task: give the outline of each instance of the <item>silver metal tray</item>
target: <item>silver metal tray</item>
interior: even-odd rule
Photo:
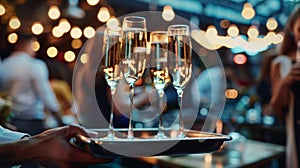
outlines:
[[[116,129],[115,134],[117,138],[112,140],[107,139],[103,138],[107,135],[107,129],[90,129],[90,131],[98,132],[98,137],[90,138],[79,135],[71,139],[70,143],[84,151],[88,152],[92,154],[97,157],[106,158],[110,158],[122,156],[127,157],[159,156],[164,155],[177,155],[199,153],[207,153],[215,151],[219,149],[225,141],[231,140],[231,137],[227,135],[213,133],[191,130],[185,130],[185,138],[177,138],[177,130],[165,130],[165,135],[167,135],[167,138],[160,139],[154,138],[157,132],[157,129],[134,129],[134,139],[127,139],[127,129]]]

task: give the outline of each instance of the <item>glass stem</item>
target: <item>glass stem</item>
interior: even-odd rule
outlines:
[[[183,91],[182,89],[178,89],[177,91],[178,95],[179,107],[180,105],[179,109],[180,107],[179,112],[179,132],[178,137],[184,137],[184,125],[182,112],[182,108],[183,100],[182,101],[183,95]]]
[[[158,131],[157,136],[158,138],[162,138],[164,137],[164,133],[163,120],[163,111],[162,104],[161,104],[163,99],[164,93],[164,91],[158,91],[158,109],[160,113],[159,120]]]
[[[130,85],[130,91],[131,89],[130,98],[130,111],[129,122],[128,133],[127,138],[129,139],[133,139],[134,135],[133,137],[133,126],[132,122],[133,118],[133,104],[134,90],[134,86],[132,85]]]
[[[108,134],[108,138],[113,139],[114,137],[114,130],[113,119],[114,115],[113,104],[114,106],[113,100],[113,96],[115,93],[115,89],[111,89],[111,105],[110,116],[109,125]]]

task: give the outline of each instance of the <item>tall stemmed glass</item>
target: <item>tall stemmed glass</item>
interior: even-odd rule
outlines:
[[[161,113],[159,117],[158,134],[157,132],[156,138],[164,138],[166,137],[164,133],[163,122],[163,114],[162,116],[163,109],[162,105],[164,94],[164,90],[167,84],[170,80],[169,76],[167,60],[168,54],[168,36],[167,31],[154,31],[150,33],[151,52],[150,53],[150,71],[153,81],[153,82],[158,94],[158,111]]]
[[[191,54],[192,52],[190,35],[189,26],[187,25],[172,25],[168,27],[168,48],[169,52],[168,56],[169,72],[172,76],[173,80],[173,84],[176,90],[178,95],[178,99],[180,107],[179,114],[179,132],[178,137],[183,137],[185,136],[184,131],[184,124],[182,114],[182,100],[185,86],[186,86],[189,81],[191,77],[192,71]]]
[[[120,66],[121,58],[121,28],[119,27],[112,27],[106,29],[104,35],[104,58],[102,61],[102,67],[107,84],[110,86],[111,92],[111,108],[109,122],[108,134],[106,138],[110,139],[114,139],[115,138],[114,134],[113,117],[114,116],[113,109],[113,97],[116,91],[117,85],[121,77],[121,70]]]
[[[136,16],[128,16],[124,18],[122,27],[123,31],[122,36],[122,46],[123,44],[122,54],[124,58],[122,60],[122,68],[124,77],[130,87],[131,92],[130,95],[130,111],[128,133],[127,138],[131,139],[134,138],[132,121],[133,119],[133,106],[134,88],[137,80],[143,75],[146,65],[146,47],[147,39],[146,20],[144,17]]]

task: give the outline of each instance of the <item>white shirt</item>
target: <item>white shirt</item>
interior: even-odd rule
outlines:
[[[0,144],[5,143],[13,142],[19,140],[24,137],[26,136],[30,136],[28,134],[12,131],[8,129],[6,129],[1,126],[0,127]]]
[[[54,93],[50,85],[48,78],[48,70],[46,65],[43,61],[33,58],[25,52],[13,52],[12,55],[3,61],[0,67],[0,86],[2,90],[7,92],[12,98],[12,113],[15,118],[24,119],[45,119],[44,109],[45,107],[53,112],[59,112],[59,105],[57,101]]]
[[[294,127],[294,99],[293,94],[290,94],[291,100],[290,98],[289,111],[286,116],[286,123],[287,139],[286,156],[287,154],[286,161],[286,166],[287,168],[291,168],[298,167],[297,158],[295,137],[294,132],[295,134]],[[292,67],[292,61],[289,57],[283,55],[276,57],[272,62],[272,64],[280,63],[280,72],[281,78],[285,78],[288,74],[290,71]]]

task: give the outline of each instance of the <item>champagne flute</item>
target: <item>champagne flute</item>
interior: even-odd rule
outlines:
[[[127,139],[134,139],[132,122],[133,118],[133,106],[134,88],[137,80],[142,77],[143,74],[146,67],[146,44],[147,40],[146,20],[144,17],[136,16],[128,16],[124,18],[122,28],[123,28],[122,39],[122,56],[124,57],[122,60],[122,66],[123,75],[126,81],[129,85],[131,91],[130,94],[130,112]]]
[[[119,27],[112,27],[106,29],[104,35],[104,58],[102,61],[102,69],[104,73],[105,78],[111,90],[111,108],[109,122],[108,134],[106,138],[111,139],[115,139],[114,132],[113,119],[114,115],[113,108],[113,97],[116,91],[117,85],[121,77],[120,60],[121,62],[121,28]]]
[[[185,136],[184,131],[184,124],[182,114],[182,100],[185,86],[186,86],[189,81],[191,77],[192,71],[191,54],[192,52],[190,34],[188,25],[172,25],[168,27],[168,48],[169,52],[168,57],[169,71],[173,79],[173,84],[177,92],[180,109],[179,110],[179,132],[178,137],[183,137]]]
[[[157,91],[158,95],[158,111],[161,113],[159,117],[158,134],[157,132],[156,138],[164,138],[166,137],[164,133],[163,122],[163,116],[161,112],[163,111],[162,103],[164,94],[164,90],[166,86],[170,80],[169,76],[167,60],[168,52],[167,53],[168,45],[168,36],[167,31],[154,31],[150,33],[151,52],[150,53],[150,71],[154,85]]]

